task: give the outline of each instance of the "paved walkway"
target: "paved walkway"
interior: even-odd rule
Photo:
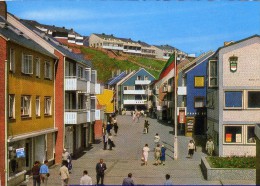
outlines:
[[[148,118],[150,124],[149,133],[144,135],[143,132],[144,118],[140,118],[140,123],[133,123],[131,116],[118,116],[119,131],[117,136],[113,136],[116,147],[111,151],[102,149],[103,145],[102,140],[100,143],[92,145],[92,149],[85,151],[85,154],[77,160],[73,160],[73,168],[70,180],[70,185],[77,185],[82,175],[83,170],[88,170],[89,174],[93,180],[93,184],[96,184],[95,174],[95,166],[101,157],[107,165],[107,169],[105,177],[105,184],[112,185],[121,185],[123,179],[130,172],[132,173],[135,184],[142,185],[162,185],[165,180],[165,174],[170,174],[175,185],[216,185],[253,184],[252,182],[228,181],[223,182],[217,181],[208,181],[204,179],[199,166],[201,157],[206,155],[201,152],[201,148],[198,148],[192,159],[187,158],[187,145],[190,138],[183,136],[178,136],[179,152],[177,160],[173,160],[173,154],[174,150],[173,145],[173,141],[174,137],[173,132],[173,126],[159,123],[154,119]],[[161,144],[164,144],[167,149],[166,152],[166,166],[161,165],[157,166],[153,165],[154,161],[153,152],[150,152],[148,160],[148,166],[141,166],[141,158],[142,148],[146,142],[152,150],[154,146],[153,140],[155,133],[158,133],[161,138]],[[50,172],[51,174],[48,185],[60,185],[59,170],[60,166],[58,165],[50,168]],[[31,179],[28,185],[32,185],[32,181]]]

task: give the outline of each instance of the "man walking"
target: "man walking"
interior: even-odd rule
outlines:
[[[160,137],[157,132],[156,135],[154,137],[155,149],[159,143],[160,139]]]
[[[41,165],[40,169],[40,173],[41,179],[45,186],[47,186],[47,184],[49,173],[48,164],[48,160],[45,160],[43,165]]]
[[[164,185],[171,185],[172,186],[173,184],[174,183],[170,180],[170,176],[171,175],[167,174],[164,176],[166,177],[166,181],[165,181]]]
[[[206,150],[211,157],[214,150],[214,144],[211,138],[210,137],[206,144]]]
[[[62,167],[60,169],[60,173],[59,173],[61,177],[61,185],[64,186],[68,186],[69,178],[69,172],[67,166],[65,166],[69,163],[65,160],[63,160],[62,163]]]
[[[80,185],[92,185],[92,179],[89,175],[88,177],[88,172],[89,171],[85,170],[83,171],[83,175],[80,180]]]
[[[103,161],[103,159],[100,159],[100,162],[96,164],[96,174],[97,172],[96,176],[97,184],[98,185],[101,178],[101,185],[104,185],[104,180],[105,170],[107,169],[106,165]]]
[[[41,181],[40,178],[40,168],[38,160],[37,162],[36,160],[32,169],[33,182],[33,186],[40,186]]]
[[[122,185],[134,185],[134,183],[132,177],[132,173],[129,173],[127,178],[124,178]]]

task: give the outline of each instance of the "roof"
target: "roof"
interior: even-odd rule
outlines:
[[[38,52],[56,59],[58,58],[56,56],[45,49],[37,43],[29,38],[29,37],[16,28],[9,24],[7,22],[4,18],[0,16],[0,34],[11,41],[16,43],[22,46]]]
[[[117,76],[108,81],[106,84],[111,85],[117,84],[120,80],[124,78],[127,74],[126,72],[123,72],[121,73]]]
[[[69,48],[63,45],[56,40],[56,39],[42,31],[33,25],[29,24],[28,22],[23,20],[24,19],[20,19],[13,15],[9,13],[7,14],[9,14],[16,19],[25,26],[39,36],[47,42],[52,46],[62,53],[64,55],[69,58],[78,62],[84,63],[85,64],[90,67],[92,67],[91,61],[84,59],[83,55],[79,54],[76,54],[69,50]]]
[[[173,47],[169,45],[153,45],[156,47],[163,50],[175,50],[176,49],[177,51],[177,48]]]

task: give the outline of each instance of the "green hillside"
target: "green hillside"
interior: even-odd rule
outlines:
[[[82,47],[81,48],[81,52],[86,55],[88,59],[92,61],[93,68],[97,70],[98,74],[98,81],[101,82],[106,82],[112,75],[112,71],[115,71],[119,69],[122,71],[127,70],[136,70],[140,68],[138,67],[143,67],[149,72],[157,78],[158,78],[160,72],[166,62],[164,61],[157,60],[153,59],[143,58],[130,56],[128,57],[124,57],[127,59],[123,60],[120,60],[115,57],[116,58],[113,58],[109,57],[106,53],[92,48]]]

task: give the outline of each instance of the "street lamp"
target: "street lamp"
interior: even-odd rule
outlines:
[[[174,111],[174,160],[177,160],[178,156],[178,146],[177,129],[177,84],[178,86],[177,77],[177,63],[176,56],[177,54],[175,50],[174,53],[174,77],[175,75],[174,80],[174,104],[175,102]]]

